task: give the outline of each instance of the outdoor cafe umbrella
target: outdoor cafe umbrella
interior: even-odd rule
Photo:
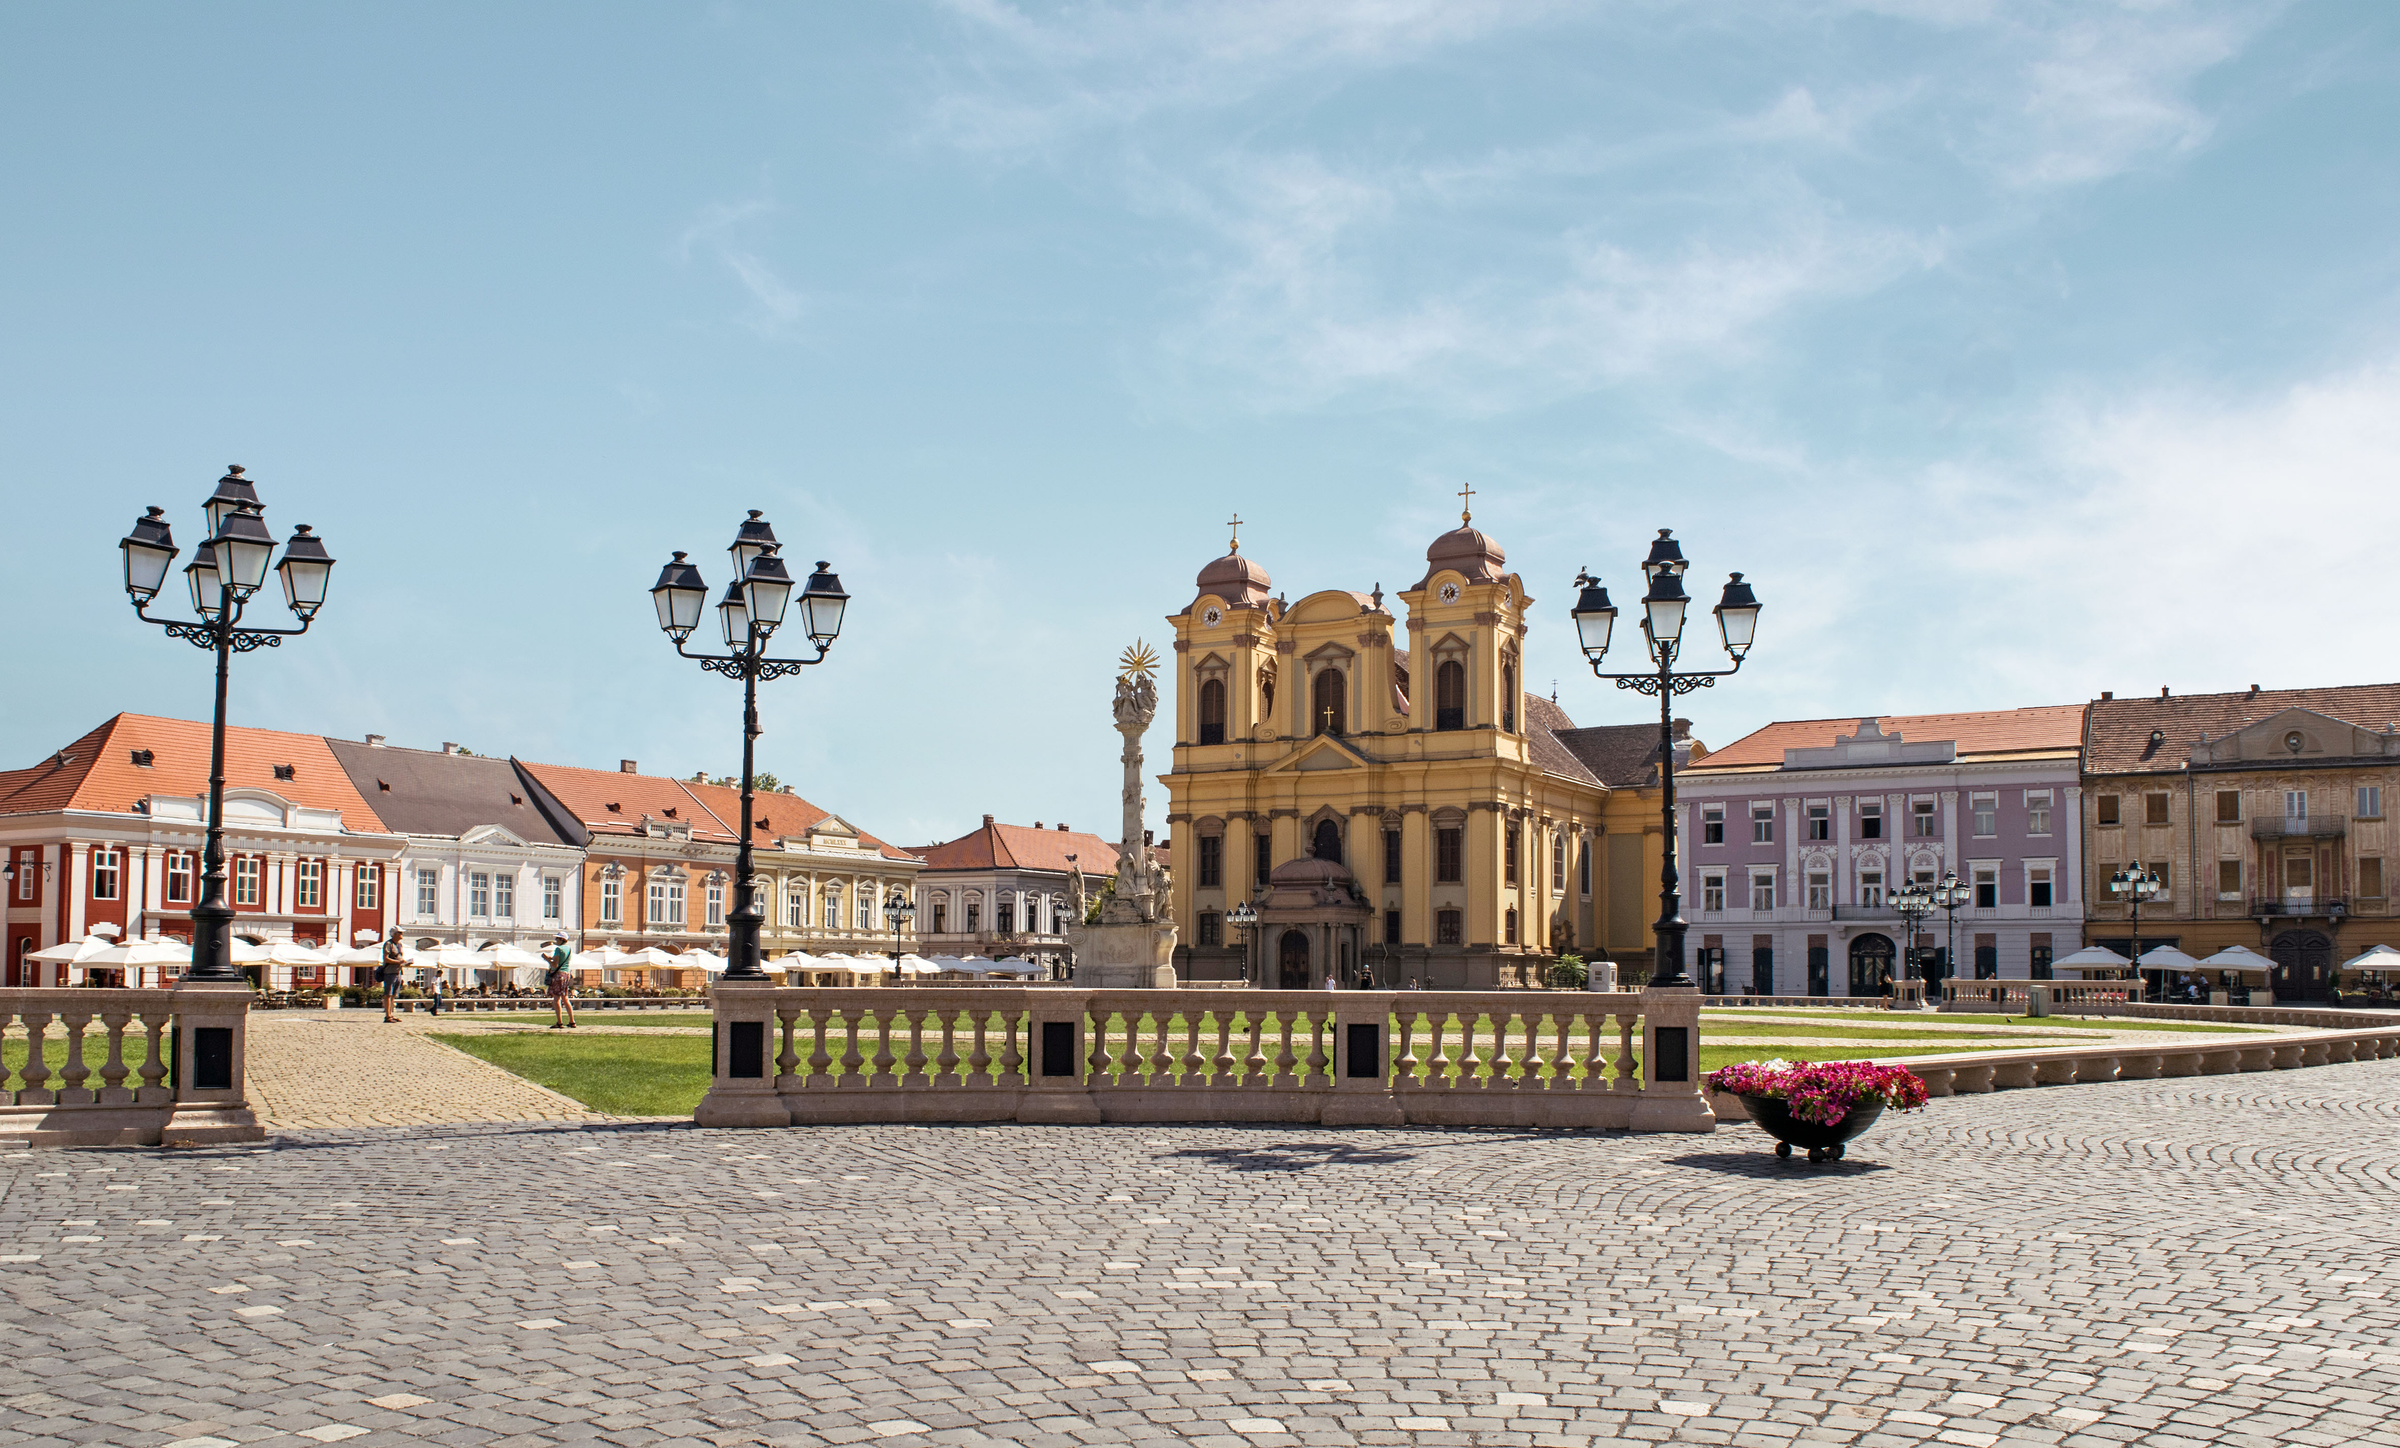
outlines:
[[[2088,946],[2054,962],[2053,970],[2074,970],[2088,978],[2091,972],[2104,969],[2113,972],[2121,972],[2129,968],[2130,963],[2126,958],[2101,946]]]
[[[982,973],[989,975],[1003,975],[1031,977],[1047,974],[1045,968],[1035,963],[1016,957],[1009,957],[990,963]]]
[[[477,969],[491,971],[506,978],[510,984],[520,987],[540,986],[548,965],[542,956],[513,944],[496,941],[477,953],[483,958]]]
[[[2274,962],[2269,958],[2238,944],[2225,948],[2201,960],[2199,964],[2203,969],[2226,971],[2246,975],[2267,976],[2272,970]],[[2400,964],[2400,952],[2394,952],[2395,964]]]
[[[2386,944],[2377,944],[2365,952],[2343,963],[2342,970],[2400,971],[2400,951]]]
[[[128,942],[86,959],[69,968],[87,971],[96,968],[125,970],[127,981],[139,987],[144,981],[156,978],[165,966],[188,967],[191,956],[191,947],[181,941],[155,936]]]
[[[2143,951],[2138,964],[2142,970],[2192,971],[2201,968],[2201,961],[2171,945],[2158,945]]]
[[[112,948],[115,943],[106,935],[97,930],[79,940],[64,942],[27,955],[23,959],[50,963],[62,963],[72,966]]]

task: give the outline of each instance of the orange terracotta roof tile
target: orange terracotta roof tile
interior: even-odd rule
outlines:
[[[68,759],[0,774],[0,814],[69,809],[129,814],[135,802],[148,796],[197,797],[206,794],[210,767],[210,724],[122,712],[62,750]],[[229,788],[257,788],[302,806],[339,811],[344,829],[353,833],[387,834],[382,822],[360,795],[322,737],[228,725],[225,777]],[[278,766],[290,767],[292,778],[277,778]],[[137,752],[149,755],[148,765],[134,763]]]
[[[754,846],[767,844],[777,837],[798,838],[821,821],[835,815],[794,793],[757,793],[753,806]],[[682,789],[729,826],[737,837],[740,814],[740,792],[737,788],[694,781],[677,781]],[[909,853],[887,843],[863,830],[857,830],[860,841],[887,859],[909,859]],[[856,830],[856,824],[843,817]]]
[[[1914,743],[1953,740],[1961,757],[1982,755],[2080,749],[2082,742],[2084,705],[2069,705],[1917,716],[1880,716],[1879,729]],[[1823,719],[1778,721],[1730,743],[1688,768],[1693,774],[1714,769],[1781,767],[1786,749],[1830,747],[1837,736],[1855,733],[1862,715]]]
[[[645,815],[656,820],[690,825],[694,841],[738,843],[736,826],[720,818],[675,780],[638,774],[518,761],[521,766],[595,835],[638,835]]]
[[[2369,730],[2384,731],[2400,725],[2400,683],[2207,694],[2094,700],[2090,705],[2086,739],[2086,771],[2092,773],[2180,772],[2202,732],[2216,740],[2289,708],[2309,709]],[[2154,729],[2163,733],[2163,741],[2154,748],[2148,739]]]
[[[1117,867],[1118,849],[1094,834],[1065,830],[1043,829],[992,822],[952,841],[920,847],[910,852],[924,859],[928,871],[1016,868],[1064,874],[1078,867],[1087,876],[1114,874]],[[1072,865],[1065,857],[1070,853],[1079,857]]]

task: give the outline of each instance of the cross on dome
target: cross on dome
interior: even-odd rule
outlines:
[[[1229,552],[1238,553],[1239,547],[1238,530],[1242,521],[1239,517],[1238,510],[1230,521],[1229,526],[1232,531],[1232,537]]]
[[[1471,522],[1471,501],[1474,491],[1471,484],[1462,485],[1460,492],[1462,500],[1462,525]]]

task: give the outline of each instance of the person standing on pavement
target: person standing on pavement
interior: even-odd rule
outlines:
[[[385,1023],[396,1021],[395,1001],[399,992],[406,956],[402,943],[402,933],[396,926],[390,932],[383,946],[381,962],[376,976],[381,987]]]
[[[575,1024],[571,994],[572,986],[569,964],[571,954],[565,934],[555,935],[547,954],[548,967],[545,977],[545,986],[554,1006],[554,1029],[573,1028]]]

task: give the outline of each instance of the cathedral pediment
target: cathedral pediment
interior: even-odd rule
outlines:
[[[1319,736],[1284,762],[1268,772],[1337,770],[1359,768],[1365,763],[1361,756],[1337,738],[1330,736]]]

